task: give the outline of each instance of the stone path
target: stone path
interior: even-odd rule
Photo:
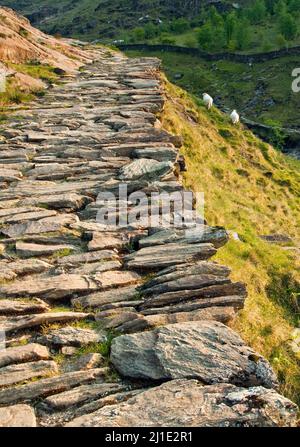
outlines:
[[[104,209],[104,202],[97,199],[99,193],[117,193],[120,184],[128,184],[128,193],[143,190],[148,196],[153,192],[183,192],[179,174],[185,163],[178,153],[182,138],[164,132],[157,118],[165,103],[159,75],[159,61],[155,59],[128,59],[122,55],[99,49],[98,59],[73,78],[54,88],[27,109],[18,111],[1,130],[0,154],[0,325],[6,336],[6,349],[0,350],[0,426],[116,426],[129,425],[230,426],[295,425],[297,407],[276,392],[277,380],[268,362],[250,348],[226,325],[243,306],[247,294],[244,284],[231,282],[229,269],[209,260],[229,239],[225,230],[204,225],[187,233],[178,228],[149,228],[148,219],[121,229],[95,220]],[[120,213],[134,213],[134,207],[118,198]]]

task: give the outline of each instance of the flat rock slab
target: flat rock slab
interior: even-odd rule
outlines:
[[[16,214],[0,218],[0,223],[7,223],[14,224],[25,220],[32,221],[37,221],[43,218],[46,218],[57,215],[56,211],[52,210],[40,210],[42,211],[31,212]]]
[[[201,261],[194,264],[187,264],[183,266],[172,266],[164,269],[159,272],[152,278],[144,283],[140,290],[150,289],[155,286],[167,282],[171,281],[176,280],[183,277],[197,275],[213,275],[219,277],[228,277],[230,273],[230,269],[226,266],[220,265],[214,262],[205,261]]]
[[[11,238],[15,238],[20,237],[25,235],[40,234],[52,232],[56,232],[61,230],[63,226],[60,221],[45,221],[42,219],[39,221],[32,221],[13,224],[0,229],[0,232],[7,236]]]
[[[55,361],[49,361],[41,360],[39,361],[7,366],[0,369],[0,386],[7,386],[30,379],[39,377],[43,377],[58,374],[58,367]]]
[[[199,307],[208,307],[214,305],[224,306],[230,305],[230,297],[239,297],[239,299],[234,298],[234,307],[239,308],[243,307],[244,302],[247,295],[245,284],[241,283],[233,283],[225,280],[222,285],[222,281],[216,284],[208,285],[201,288],[193,289],[184,289],[176,291],[165,292],[160,295],[154,295],[147,298],[141,308],[144,309],[165,306],[170,304],[181,305],[176,303],[186,302],[192,308],[200,303]],[[168,284],[166,283],[161,285],[163,286]],[[177,282],[174,280],[173,284]],[[179,281],[180,284],[182,278]],[[184,278],[182,282],[185,282]]]
[[[222,384],[203,386],[195,380],[174,380],[143,392],[122,403],[106,406],[95,412],[81,416],[66,424],[69,427],[266,427],[285,426],[292,427],[296,426],[297,416],[297,406],[273,390],[269,390],[262,387],[241,388],[228,384]]]
[[[112,287],[120,287],[137,283],[141,280],[141,276],[135,272],[127,271],[123,270],[121,271],[115,270],[117,271],[109,271],[98,273],[94,276],[95,280],[100,284],[103,290],[108,289]]]
[[[177,156],[177,152],[174,148],[170,147],[154,147],[156,148],[151,148],[137,149],[133,151],[132,156],[133,158],[144,159],[153,159],[161,162],[162,161],[170,161],[174,163],[176,160]]]
[[[160,327],[152,331],[130,335],[121,336],[114,339],[111,348],[111,361],[121,375],[133,378],[140,378],[161,380],[166,379],[189,378],[197,378],[207,384],[222,382],[247,386],[262,385],[269,388],[277,386],[276,376],[268,362],[246,345],[236,333],[222,323],[213,321],[199,321],[193,322],[179,323]]]
[[[129,287],[124,287],[116,289],[112,289],[104,292],[98,292],[82,297],[71,300],[73,305],[76,309],[76,306],[81,306],[85,309],[92,308],[96,308],[104,305],[109,304],[126,301],[129,301],[137,297],[138,292],[135,286],[127,286]]]
[[[41,360],[48,360],[50,356],[48,349],[44,346],[35,343],[31,343],[23,346],[12,347],[0,350],[0,368],[4,367],[11,364],[15,364],[34,361]]]
[[[73,246],[69,245],[52,245],[29,243],[18,241],[16,244],[16,252],[18,256],[25,258],[35,257],[42,256],[48,256],[52,255],[56,253],[62,252],[66,250],[71,252],[77,249]]]
[[[73,274],[67,275],[66,273],[61,275],[46,277],[38,277],[22,280],[24,281],[16,281],[12,284],[10,284],[0,287],[0,296],[6,297],[11,296],[36,296],[54,300],[70,296],[75,293],[92,291],[102,288],[100,283],[89,277]]]
[[[17,278],[17,276],[27,275],[28,274],[41,273],[51,268],[51,264],[41,260],[35,259],[29,259],[27,260],[19,260],[11,262],[3,261],[0,262],[0,281],[5,280],[11,280]]]
[[[111,327],[117,329],[118,332],[123,333],[132,333],[150,329],[160,326],[191,321],[214,320],[226,324],[235,317],[235,310],[231,307],[212,307],[205,309],[200,309],[188,312],[169,313],[160,313],[153,315],[148,315],[136,314],[134,318],[128,318],[127,321],[121,321],[123,314],[121,311],[115,318],[107,319],[106,327]],[[95,318],[102,322],[101,313],[98,313]],[[161,308],[161,312],[163,312],[165,308]]]
[[[125,263],[128,268],[144,270],[158,270],[166,267],[185,263],[198,260],[206,260],[216,253],[215,247],[211,244],[201,244],[171,243],[169,244],[143,248],[136,252],[125,257]]]
[[[172,172],[173,168],[173,163],[169,161],[160,162],[152,159],[148,159],[138,159],[127,165],[121,168],[119,176],[120,180],[136,180],[141,178],[149,180],[158,180],[162,177],[168,173]]]
[[[90,369],[97,368],[104,365],[105,363],[105,359],[101,354],[97,353],[87,353],[89,354],[84,354],[78,357],[73,361],[67,363],[64,367],[65,372],[72,371],[86,370]],[[68,347],[68,349],[75,349],[75,353],[76,352],[76,348],[70,347]],[[61,348],[64,354],[63,350],[67,348]],[[72,356],[74,353],[73,351]]]
[[[223,227],[219,227],[199,226],[194,229],[188,230],[180,230],[168,229],[159,231],[139,241],[139,247],[141,248],[154,246],[177,242],[192,243],[211,243],[217,248],[218,248],[226,244],[229,238],[227,231]]]
[[[93,400],[95,400],[106,396],[112,394],[125,390],[126,386],[120,384],[114,383],[95,383],[97,384],[84,385],[68,391],[50,396],[45,399],[43,403],[48,407],[56,411],[61,411],[76,405],[81,405]]]
[[[35,414],[33,408],[28,405],[22,404],[6,407],[0,407],[0,427],[6,427],[11,428],[16,427],[36,427],[37,424]]]
[[[86,196],[84,196],[74,193],[65,193],[67,194],[62,194],[55,196],[41,196],[37,198],[31,198],[25,199],[20,203],[23,205],[31,205],[42,206],[40,205],[46,206],[51,209],[59,209],[57,210],[68,208],[66,209],[75,210],[79,209],[82,207],[91,200],[91,199]]]
[[[33,400],[37,398],[42,397],[61,392],[66,391],[72,388],[86,383],[90,383],[106,375],[108,371],[108,368],[98,368],[90,370],[66,373],[59,376],[45,379],[23,385],[0,390],[0,405],[4,405]]]
[[[28,301],[0,299],[0,315],[13,315],[42,313],[47,311],[51,308],[43,301],[38,299]]]
[[[59,322],[66,322],[80,320],[87,318],[90,314],[78,312],[48,312],[43,314],[27,315],[21,316],[8,318],[0,317],[0,330],[7,332],[11,332],[28,328]]]
[[[38,336],[38,342],[42,344],[60,346],[71,346],[78,347],[86,345],[92,343],[98,343],[103,342],[107,339],[104,333],[100,333],[94,330],[78,328],[69,326],[49,331],[46,335]]]
[[[141,389],[134,389],[132,390],[108,395],[105,397],[91,401],[82,405],[74,409],[73,413],[75,418],[76,417],[88,414],[88,413],[92,413],[108,405],[120,404],[122,402],[126,401],[132,397],[133,397],[146,389],[139,388]]]
[[[62,265],[78,265],[100,261],[105,261],[118,260],[119,257],[116,251],[110,250],[100,250],[98,251],[93,251],[88,253],[84,253],[76,255],[72,255],[61,258],[57,260],[57,264]]]
[[[119,238],[114,236],[110,234],[102,233],[94,233],[93,236],[92,240],[90,241],[88,245],[88,249],[89,251],[93,251],[105,249],[112,249],[110,248],[117,249],[122,248],[123,245],[125,245],[126,241],[122,241],[120,237]]]
[[[159,284],[150,288],[143,288],[143,295],[160,295],[169,292],[173,292],[183,290],[190,290],[199,289],[215,285],[219,285],[231,283],[229,279],[223,276],[219,277],[214,275],[198,274],[196,275],[190,275],[183,277],[170,281]]]
[[[114,260],[116,261],[102,261],[83,264],[83,265],[76,267],[71,266],[71,273],[79,274],[82,275],[86,275],[99,273],[107,271],[117,270],[121,269],[122,265],[120,261]]]

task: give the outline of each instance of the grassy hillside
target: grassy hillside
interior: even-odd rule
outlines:
[[[233,324],[246,341],[270,360],[280,379],[282,392],[299,403],[300,399],[300,358],[291,348],[292,335],[293,329],[299,325],[300,295],[299,248],[300,200],[300,163],[283,155],[258,139],[248,130],[241,125],[235,127],[229,122],[228,117],[215,108],[209,112],[199,103],[184,91],[165,80],[168,95],[168,99],[162,118],[163,126],[171,132],[183,135],[184,141],[182,152],[186,158],[188,169],[184,179],[185,185],[195,191],[204,191],[206,202],[206,218],[211,225],[222,225],[239,235],[239,241],[233,239],[218,252],[217,260],[231,267],[234,279],[246,282],[249,294],[245,308]],[[268,235],[273,233],[288,234],[292,239],[288,247],[270,244],[260,239],[259,235]]]
[[[300,122],[300,110],[298,106],[300,94],[292,91],[291,85],[293,80],[292,73],[293,69],[299,65],[299,58],[295,56],[288,56],[261,63],[257,63],[252,65],[222,60],[214,62],[209,62],[195,56],[169,52],[153,52],[145,51],[142,55],[159,57],[163,63],[163,68],[170,80],[195,95],[202,97],[202,93],[207,91],[220,103],[230,108],[237,108],[241,113],[255,121],[268,123],[275,122],[287,127],[298,127]],[[126,54],[133,56],[141,55],[141,53],[130,51]]]

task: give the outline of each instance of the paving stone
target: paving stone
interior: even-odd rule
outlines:
[[[106,338],[105,334],[89,329],[78,328],[69,326],[67,326],[59,329],[51,330],[46,334],[37,337],[38,342],[42,344],[60,346],[73,346],[78,347],[93,343],[97,343],[104,342]]]
[[[0,427],[5,427],[9,428],[18,427],[36,427],[37,425],[34,409],[28,405],[22,404],[6,407],[0,407]]]

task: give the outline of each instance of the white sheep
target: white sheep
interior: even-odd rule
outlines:
[[[240,120],[240,117],[236,110],[233,110],[230,116],[231,120],[233,124],[238,124]]]
[[[203,100],[205,104],[206,105],[208,110],[212,107],[213,103],[213,99],[209,94],[205,93],[203,95]]]

